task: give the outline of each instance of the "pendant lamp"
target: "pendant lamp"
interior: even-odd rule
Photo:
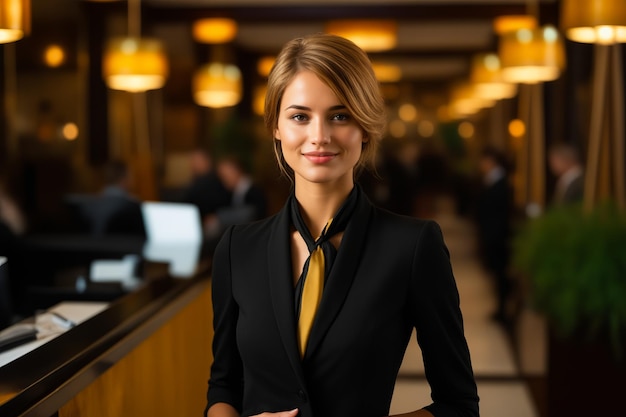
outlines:
[[[624,155],[626,151],[626,129],[624,119],[624,82],[623,55],[618,43],[626,43],[626,0],[563,0],[561,4],[561,25],[570,40],[577,42],[594,44],[594,69],[592,87],[592,103],[587,151],[583,206],[589,212],[600,200],[613,199],[622,210],[626,210],[626,170],[624,166]]]
[[[238,67],[234,65],[214,62],[203,66],[198,69],[194,75],[193,80],[193,93],[195,102],[202,106],[214,108],[221,108],[234,106],[241,100],[242,92],[242,80],[241,73]]]
[[[0,43],[8,43],[16,41],[22,38],[30,32],[31,12],[31,0],[0,0]]]
[[[352,41],[359,47],[368,52],[378,52],[392,49],[396,46],[397,40],[397,23],[393,20],[361,19],[334,20],[327,23],[325,32],[346,38]]]
[[[128,36],[114,38],[109,41],[106,46],[103,59],[103,75],[108,87],[112,89],[133,92],[142,92],[162,88],[168,75],[168,64],[163,45],[158,39],[141,37],[141,11],[140,0],[128,0]]]
[[[198,68],[193,75],[192,88],[194,101],[201,106],[213,108],[222,108],[235,106],[241,101],[243,88],[241,71],[236,65],[227,62],[228,48],[228,43],[235,39],[237,32],[237,25],[234,20],[226,18],[208,18],[195,21],[193,27],[193,38],[200,43],[211,44],[212,54],[210,62]]]
[[[561,25],[566,34],[566,37],[576,42],[605,44],[626,43],[626,1],[622,0],[562,0],[561,5]]]
[[[502,67],[502,76],[504,80],[513,83],[535,84],[557,79],[565,66],[565,55],[563,42],[556,28],[552,26],[546,26],[533,29],[521,29],[501,35],[499,45],[499,55]]]
[[[479,54],[475,55],[472,61],[472,65],[470,75],[470,81],[473,85],[478,96],[487,99],[500,100],[514,97],[517,92],[517,85],[506,81],[503,79],[500,60],[497,54],[493,53]]]
[[[468,82],[465,82],[454,85],[452,88],[451,95],[451,109],[454,117],[465,117],[479,112],[480,110],[494,106],[496,101],[493,99],[487,99],[476,94],[476,90],[472,84]]]
[[[122,37],[109,40],[105,52],[103,63],[103,74],[109,88],[131,92],[141,92],[161,88],[165,83],[168,70],[167,60],[161,42],[155,38]]]
[[[196,20],[193,24],[193,37],[198,43],[215,44],[221,44],[229,42],[235,38],[238,29],[237,24],[234,20],[227,18],[207,18]]]

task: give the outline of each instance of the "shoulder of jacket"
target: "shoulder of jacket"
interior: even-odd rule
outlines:
[[[375,207],[375,217],[384,227],[392,227],[406,229],[411,232],[419,231],[429,226],[436,225],[434,220],[418,218],[395,213],[382,208]]]

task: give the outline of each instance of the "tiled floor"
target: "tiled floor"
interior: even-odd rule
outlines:
[[[475,233],[470,222],[455,217],[444,204],[435,219],[441,225],[447,245],[450,251],[452,263],[461,299],[461,307],[464,317],[465,331],[470,350],[480,398],[481,417],[538,417],[537,410],[523,376],[541,374],[545,368],[542,344],[542,320],[530,312],[525,312],[518,331],[532,333],[532,337],[523,337],[519,340],[533,340],[532,346],[521,346],[521,353],[517,359],[510,338],[501,326],[488,318],[494,309],[495,301],[489,278],[482,269],[475,255]],[[430,390],[424,375],[423,365],[419,348],[413,337],[405,356],[396,385],[391,408],[391,415],[414,410],[430,403]]]

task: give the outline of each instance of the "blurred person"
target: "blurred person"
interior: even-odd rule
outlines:
[[[0,176],[0,256],[6,256],[10,257],[15,249],[18,237],[24,234],[26,230],[26,223],[25,218],[21,210],[15,201],[11,196],[7,190],[4,180]]]
[[[503,153],[492,147],[487,147],[482,151],[479,161],[479,169],[482,176],[482,186],[478,196],[476,217],[478,230],[479,248],[483,264],[494,280],[497,299],[497,306],[492,318],[504,324],[508,324],[510,317],[508,305],[512,287],[508,271],[510,258],[511,218],[513,211],[513,198],[508,176],[508,163]]]
[[[105,165],[104,169],[105,185],[98,195],[92,196],[73,195],[68,198],[69,203],[76,206],[81,216],[86,221],[89,233],[95,236],[112,235],[130,235],[145,236],[145,228],[141,208],[141,201],[131,193],[135,183],[133,173],[125,162],[120,160],[112,160]]]
[[[24,215],[16,202],[10,195],[6,188],[4,181],[0,177],[0,220],[9,227],[14,234],[19,235],[23,234],[26,230],[26,223]]]
[[[229,204],[225,206],[217,208],[214,216],[209,216],[205,222],[205,230],[209,236],[214,237],[221,234],[224,229],[231,225],[246,223],[263,218],[267,215],[267,203],[264,191],[257,185],[253,181],[250,175],[244,168],[239,159],[233,156],[229,156],[221,158],[217,165],[217,174],[219,178],[231,195],[231,199]]]
[[[202,149],[194,149],[190,154],[189,159],[192,176],[192,180],[184,192],[183,197],[183,202],[194,204],[198,207],[202,219],[206,220],[208,216],[214,214],[218,208],[228,206],[232,198],[231,193],[224,185],[214,169],[212,159],[209,153]]]
[[[0,174],[0,257],[6,257],[8,262],[8,272],[4,276],[0,277],[0,298],[3,298],[0,302],[0,315],[0,329],[5,325],[11,324],[16,307],[23,305],[24,284],[23,280],[17,278],[21,276],[17,267],[23,259],[22,237],[26,232],[26,220],[20,208],[8,191],[4,177]],[[4,324],[2,321],[2,316],[4,316]]]
[[[555,175],[557,180],[552,201],[554,205],[559,205],[582,202],[584,189],[584,173],[579,151],[573,146],[568,144],[560,144],[550,147],[548,154],[548,161],[551,172]]]
[[[434,402],[402,416],[419,417],[478,416],[478,398],[459,305],[459,296],[440,228],[436,223],[399,215],[374,206],[354,180],[362,168],[373,165],[386,123],[384,100],[367,54],[349,40],[334,35],[318,34],[289,41],[279,54],[269,76],[265,110],[265,125],[272,137],[278,165],[293,185],[291,194],[280,212],[266,219],[229,228],[220,240],[213,258],[212,289],[214,317],[213,355],[205,414],[209,417],[261,416],[294,417],[387,416],[398,371],[412,333],[415,328]]]
[[[419,182],[420,181],[418,169],[419,148],[416,142],[407,141],[400,146],[396,150],[386,161],[386,182],[388,185],[389,197],[384,207],[396,213],[411,216],[415,215],[415,205]]]

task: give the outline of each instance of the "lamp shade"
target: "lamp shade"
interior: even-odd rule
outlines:
[[[0,43],[8,43],[16,41],[22,38],[30,32],[31,12],[31,0],[0,0]]]
[[[395,21],[391,20],[385,20],[365,19],[363,20],[358,19],[354,20],[336,20],[328,22],[326,26],[326,32],[332,34],[346,38],[352,41],[362,49],[369,52],[375,52],[393,49],[396,45],[397,41],[397,25]]]
[[[235,38],[238,29],[237,24],[234,20],[227,18],[207,18],[205,19],[199,19],[193,23],[193,38],[198,42],[212,44],[221,44],[230,42]]]
[[[462,117],[474,114],[485,108],[491,107],[496,104],[494,99],[489,99],[478,96],[476,90],[472,84],[467,82],[457,84],[452,87],[450,108],[453,116]]]
[[[494,30],[496,34],[501,35],[521,29],[534,29],[538,26],[536,17],[529,15],[503,15],[495,18],[493,24]]]
[[[238,67],[232,64],[214,63],[210,63],[199,68],[194,75],[193,80],[193,94],[195,102],[199,105],[214,108],[220,108],[234,106],[241,100],[242,94],[242,80],[241,73]]]
[[[522,29],[504,34],[500,37],[499,50],[499,55],[502,67],[502,76],[504,80],[510,82],[531,84],[556,80],[565,66],[565,55],[563,42],[556,28],[551,25],[534,29]]]
[[[161,41],[149,38],[125,37],[111,39],[106,46],[103,62],[103,75],[108,86],[112,89],[133,92],[141,92],[161,88],[165,83],[168,73],[168,64]]]
[[[568,38],[576,42],[589,43],[609,44],[622,43],[626,43],[626,1],[622,0],[562,0],[561,5],[561,25]]]
[[[499,100],[513,97],[517,92],[517,85],[506,81],[502,78],[501,64],[498,55],[494,53],[487,53],[485,54],[478,54],[473,57],[470,76],[470,80],[474,87],[478,96],[487,99]]]
[[[402,77],[402,71],[400,67],[396,65],[387,63],[379,62],[373,62],[372,65],[373,70],[378,81],[382,83],[390,83],[399,81]]]

